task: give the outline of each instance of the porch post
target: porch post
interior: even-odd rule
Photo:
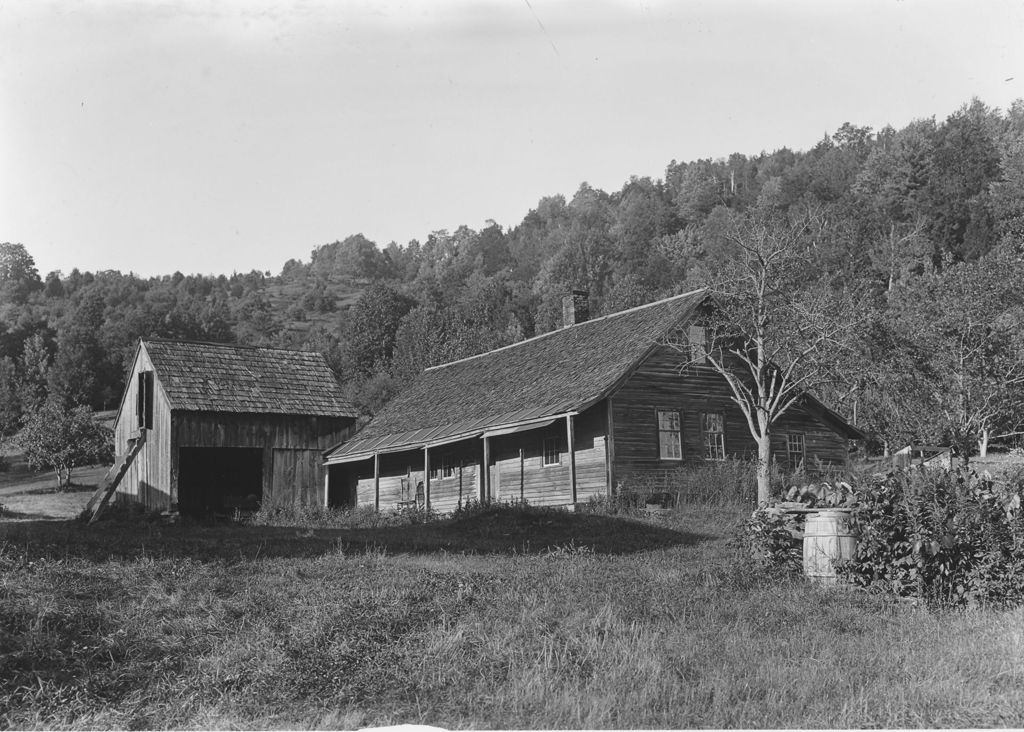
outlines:
[[[430,508],[430,466],[429,447],[425,445],[424,450],[424,508],[429,511]]]
[[[483,440],[483,463],[481,471],[481,502],[485,502],[490,500],[490,475],[489,471],[490,463],[490,438],[484,435]]]
[[[375,506],[376,511],[380,511],[380,455],[376,451],[374,454],[374,484]]]
[[[323,504],[324,508],[329,508],[329,480],[330,466],[324,466],[324,499]]]
[[[572,414],[566,416],[567,441],[569,461],[570,481],[571,488],[572,502],[575,505],[577,501],[577,486],[574,439],[574,422]]]

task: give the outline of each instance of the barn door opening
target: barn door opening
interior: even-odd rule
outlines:
[[[355,507],[357,502],[357,487],[358,475],[355,467],[350,464],[330,465],[328,469],[328,496],[327,503],[329,508],[348,508]]]
[[[178,503],[182,514],[200,515],[232,514],[235,510],[253,511],[258,508],[263,496],[263,450],[250,448],[223,448],[185,447],[179,450]]]

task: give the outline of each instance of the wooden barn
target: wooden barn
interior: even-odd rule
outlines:
[[[610,494],[619,482],[628,486],[645,473],[662,475],[683,465],[757,455],[756,445],[724,379],[701,359],[681,370],[682,354],[666,343],[670,337],[704,345],[704,330],[699,324],[710,300],[702,289],[589,321],[585,293],[575,292],[563,307],[567,327],[493,351],[426,370],[409,388],[382,409],[363,430],[328,453],[328,506],[371,505],[381,508],[420,504],[445,512],[470,499],[524,501],[537,505],[570,505]],[[776,424],[773,439],[774,458],[785,465],[845,465],[849,439],[864,435],[808,394]]]
[[[326,449],[348,436],[357,416],[321,354],[220,344],[152,339],[139,341],[115,422],[116,499],[139,502],[149,508],[196,514],[228,512],[263,505],[322,504],[325,480],[322,456]]]

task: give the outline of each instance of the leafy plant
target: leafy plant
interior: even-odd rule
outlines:
[[[803,529],[803,515],[786,511],[779,506],[763,506],[756,509],[751,515],[739,528],[732,542],[742,556],[761,568],[794,572],[799,571],[802,564],[802,545],[800,541]]]
[[[1021,482],[999,482],[972,472],[914,471],[893,472],[857,486],[852,525],[859,535],[857,555],[841,569],[857,585],[882,588],[898,595],[918,597],[937,604],[956,606],[980,605],[1013,606],[1024,603],[1024,518],[1021,514]]]

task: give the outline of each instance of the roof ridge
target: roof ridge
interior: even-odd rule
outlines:
[[[319,351],[311,350],[301,350],[267,346],[258,346],[219,342],[184,339],[154,338],[140,338],[141,342],[148,343],[183,344],[209,346],[237,349],[268,351],[278,351],[288,353],[292,353],[318,355],[323,356]]]
[[[465,362],[536,341],[575,328],[627,314],[693,295],[702,291],[708,291],[707,286],[686,292],[631,308],[584,321],[570,326],[559,328],[510,344],[477,354],[425,368],[424,372],[436,370],[449,366]]]

